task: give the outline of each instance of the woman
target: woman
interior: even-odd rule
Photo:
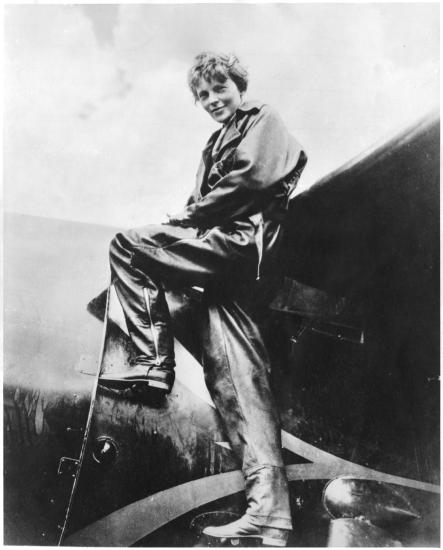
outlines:
[[[226,539],[255,536],[261,538],[266,545],[285,546],[291,524],[287,484],[281,453],[278,419],[268,381],[269,361],[251,306],[257,279],[272,268],[290,193],[295,186],[306,163],[306,156],[274,110],[261,102],[244,100],[248,82],[247,73],[234,55],[203,53],[197,56],[189,74],[189,85],[195,99],[221,127],[210,138],[204,150],[193,194],[182,212],[170,217],[166,224],[150,225],[118,234],[111,243],[110,256],[113,281],[124,311],[130,335],[140,354],[130,371],[102,375],[101,382],[125,385],[143,383],[161,392],[170,393],[174,380],[174,355],[170,316],[164,293],[164,286],[199,286],[205,289],[206,319],[203,325],[203,364],[207,386],[221,417],[233,449],[242,462],[248,507],[241,519],[225,526],[205,528],[206,535]]]

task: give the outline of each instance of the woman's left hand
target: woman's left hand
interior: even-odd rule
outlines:
[[[174,226],[189,227],[193,227],[193,223],[190,221],[186,211],[183,211],[175,215],[167,214],[168,221],[165,223],[167,223]]]

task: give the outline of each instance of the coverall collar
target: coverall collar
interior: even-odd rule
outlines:
[[[242,115],[255,111],[259,111],[263,104],[262,102],[255,100],[249,100],[243,102],[229,121],[226,128],[222,146],[218,152],[218,154],[234,141],[238,139],[241,135],[237,128],[237,122]],[[212,134],[203,152],[203,158],[207,166],[208,156],[210,156],[212,149],[224,127],[222,127]]]
[[[255,100],[249,100],[242,102],[242,104],[238,107],[237,112],[240,111],[246,113],[252,112],[252,111],[256,110],[258,111],[264,105],[263,102],[262,102]]]

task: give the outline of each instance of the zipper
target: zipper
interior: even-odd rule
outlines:
[[[257,273],[256,280],[260,280],[260,270],[263,254],[263,218],[261,214],[260,217],[257,228],[256,237],[256,243],[258,252],[258,256]]]
[[[150,323],[150,327],[154,345],[156,357],[156,361],[155,362],[158,367],[160,364],[160,358],[158,348],[158,335],[157,330],[153,322],[151,312],[151,308],[150,297],[146,287],[143,288],[143,293],[145,301],[147,311]]]

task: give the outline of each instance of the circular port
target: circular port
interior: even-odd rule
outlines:
[[[118,447],[116,443],[113,439],[108,436],[102,436],[97,438],[94,444],[92,454],[94,460],[99,464],[104,466],[108,466],[112,465],[115,461],[117,457],[118,453]]]

